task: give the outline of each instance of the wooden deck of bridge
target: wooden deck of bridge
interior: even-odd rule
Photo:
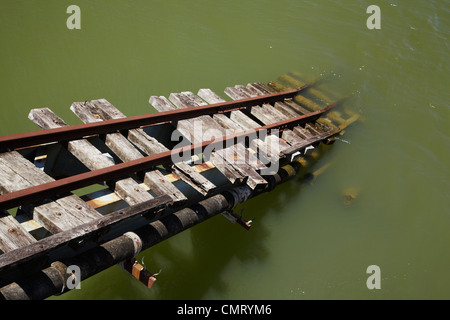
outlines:
[[[103,235],[116,236],[127,228],[119,228],[115,231],[100,228],[99,222],[121,209],[138,205],[165,195],[164,201],[155,201],[154,206],[158,208],[144,217],[134,214],[128,226],[154,220],[166,214],[215,194],[231,186],[246,185],[252,190],[262,190],[267,187],[269,182],[262,172],[272,164],[280,162],[280,154],[304,155],[313,150],[321,142],[330,143],[330,133],[339,134],[347,125],[356,120],[358,115],[345,109],[343,113],[332,111],[315,122],[281,131],[281,135],[269,135],[262,139],[255,139],[248,145],[238,144],[213,152],[205,160],[200,153],[190,161],[176,162],[169,166],[159,166],[128,176],[105,182],[104,186],[97,186],[97,190],[83,194],[73,191],[19,207],[15,210],[1,210],[0,215],[0,262],[7,253],[16,253],[20,256],[28,247],[39,248],[38,244],[48,238],[77,230],[78,237],[84,232],[78,228],[85,228],[86,232],[102,231],[102,235],[96,234],[95,240],[100,243]],[[320,90],[314,86],[292,99],[269,104],[256,105],[244,110],[237,110],[130,130],[23,149],[0,154],[0,195],[53,181],[65,176],[112,166],[117,163],[130,161],[173,149],[177,142],[171,141],[170,135],[175,128],[190,143],[211,139],[211,135],[223,135],[256,128],[322,109],[340,97],[324,88]],[[151,96],[149,102],[159,112],[223,102],[227,100],[209,89],[200,89],[197,94],[191,92],[171,93],[169,97]],[[305,84],[297,73],[280,76],[280,82],[258,83],[228,87],[224,91],[229,99],[242,99],[298,87]],[[126,117],[123,113],[105,99],[73,103],[70,108],[83,123],[95,122]],[[43,129],[67,126],[64,120],[47,108],[30,110],[29,119]],[[5,285],[7,280],[2,279],[2,271],[11,266],[6,259],[0,266],[0,284]],[[71,246],[72,250],[78,250],[76,246]],[[234,161],[238,158],[247,161]]]

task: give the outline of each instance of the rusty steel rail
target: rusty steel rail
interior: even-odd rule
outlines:
[[[170,163],[173,155],[194,155],[194,153],[201,153],[208,146],[210,150],[217,149],[221,149],[231,145],[237,143],[239,138],[251,136],[262,131],[269,133],[274,130],[282,130],[316,120],[322,115],[338,104],[338,101],[321,110],[279,122],[257,128],[253,130],[248,130],[219,138],[170,150],[108,167],[87,172],[35,186],[8,193],[0,196],[0,209],[10,209],[22,205],[37,201],[94,184],[116,179],[127,175],[146,170],[152,167],[165,164]],[[331,136],[339,132],[334,132],[327,136]]]
[[[272,103],[286,99],[292,98],[300,92],[312,84],[306,84],[300,88],[261,96],[208,105],[142,115],[91,123],[75,125],[57,128],[41,130],[4,136],[0,136],[0,152],[11,151],[17,149],[48,143],[78,139],[88,136],[104,134],[126,130],[134,129],[140,127],[192,118],[205,115],[228,112],[253,106],[266,103]]]

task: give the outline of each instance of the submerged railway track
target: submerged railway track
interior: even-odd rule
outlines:
[[[33,109],[28,117],[44,130],[0,137],[0,297],[7,299],[41,299],[68,289],[66,282],[68,264],[85,265],[81,272],[84,279],[114,264],[122,263],[133,276],[139,266],[130,262],[140,251],[219,213],[249,229],[250,224],[231,210],[250,198],[269,191],[307,165],[307,154],[333,143],[335,136],[340,135],[347,126],[358,119],[359,115],[352,111],[334,112],[344,100],[333,92],[318,89],[320,82],[304,83],[296,73],[279,78],[285,83],[272,82],[268,84],[254,83],[225,88],[225,92],[231,100],[227,101],[209,89],[200,89],[196,96],[192,92],[173,93],[167,98],[153,95],[149,101],[158,112],[140,116],[127,117],[105,99],[73,103],[70,109],[85,123],[77,125],[68,125],[49,109]],[[93,185],[102,187],[97,191],[78,196],[75,191]],[[45,290],[36,289],[43,286],[42,274],[51,279]],[[152,275],[148,273],[141,281],[148,285]],[[101,259],[105,251],[110,254]]]

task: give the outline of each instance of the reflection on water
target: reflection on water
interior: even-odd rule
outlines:
[[[327,76],[338,91],[352,96],[352,106],[363,113],[363,120],[347,130],[313,170],[332,163],[312,184],[297,179],[243,205],[245,217],[256,218],[250,233],[220,217],[216,217],[140,254],[151,271],[163,270],[153,289],[147,290],[116,266],[83,282],[82,289],[63,295],[58,299],[217,299],[349,299],[448,298],[450,294],[448,243],[449,207],[449,81],[449,1],[398,0],[380,3],[382,30],[368,30],[366,26],[368,1],[219,1],[196,0],[186,4],[179,1],[76,1],[81,8],[82,30],[67,30],[66,25],[68,2],[5,1],[0,12],[0,60],[2,96],[0,135],[37,129],[27,118],[30,108],[49,107],[69,123],[80,123],[68,109],[72,102],[106,98],[128,116],[154,111],[147,102],[150,96],[210,87],[224,98],[223,88],[255,81],[268,82],[289,71],[299,71],[310,77]],[[381,267],[381,290],[368,290],[366,268],[374,264]],[[342,192],[356,187],[359,192],[351,204],[343,203]]]

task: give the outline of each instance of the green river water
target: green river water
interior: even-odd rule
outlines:
[[[69,109],[72,102],[105,98],[128,116],[154,112],[148,101],[150,96],[210,88],[222,96],[225,87],[252,82],[268,82],[289,71],[298,71],[313,76],[325,74],[354,96],[354,107],[362,113],[364,120],[353,125],[318,164],[332,164],[312,185],[297,179],[243,205],[245,218],[256,218],[249,232],[218,216],[149,249],[139,256],[152,272],[163,271],[150,291],[116,266],[80,283],[82,288],[51,299],[422,299],[450,299],[450,241],[449,164],[450,132],[449,125],[450,1],[446,0],[340,0],[225,1],[137,0],[72,0],[0,0],[0,135],[39,129],[27,118],[30,108],[48,107],[70,124],[81,123]],[[66,8],[73,3],[81,8],[81,30],[68,30]],[[368,5],[378,5],[381,10],[381,29],[370,30],[366,25]],[[369,290],[366,284],[370,264],[380,266],[381,289]],[[342,191],[348,188],[359,188],[359,195],[351,205],[343,204]]]

